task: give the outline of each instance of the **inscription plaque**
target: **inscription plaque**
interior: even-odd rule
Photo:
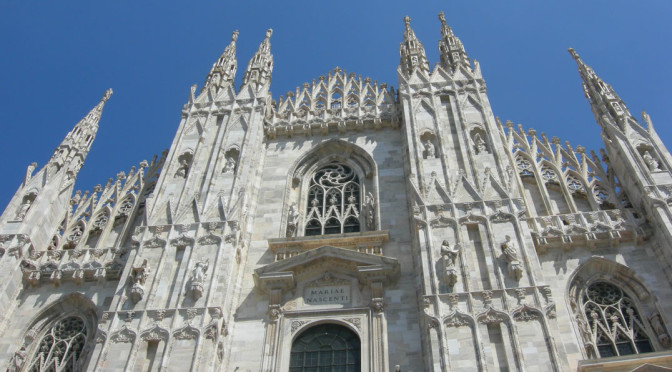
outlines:
[[[350,303],[351,300],[350,285],[339,285],[337,286],[330,286],[312,287],[304,289],[304,303],[311,305],[336,304],[345,304]]]

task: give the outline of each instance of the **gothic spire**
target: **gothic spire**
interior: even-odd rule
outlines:
[[[613,124],[618,124],[621,130],[624,130],[627,121],[637,122],[628,110],[625,104],[613,89],[611,85],[607,84],[596,74],[592,68],[583,62],[577,52],[573,48],[568,48],[569,52],[577,64],[579,73],[583,82],[584,93],[599,124],[604,126],[604,119],[611,119]]]
[[[203,89],[207,89],[208,87],[213,86],[218,89],[231,85],[235,77],[237,67],[236,52],[236,43],[239,33],[236,29],[232,34],[232,39],[230,43],[219,58],[213,65],[206,79]]]
[[[447,70],[451,67],[454,71],[460,64],[470,68],[469,58],[462,43],[458,37],[456,37],[451,28],[447,25],[444,13],[440,12],[438,16],[441,23],[441,30],[442,38],[439,42],[439,47],[441,63],[442,67]]]
[[[55,150],[50,162],[56,165],[59,169],[64,163],[73,159],[79,154],[79,162],[74,173],[76,173],[86,157],[96,135],[98,129],[98,125],[101,117],[104,105],[113,93],[112,89],[108,89],[99,102],[86,116],[79,121]]]
[[[273,29],[267,29],[265,38],[260,45],[257,51],[250,61],[248,65],[247,69],[243,78],[243,86],[250,84],[255,84],[256,86],[260,86],[270,82],[273,68],[273,57],[270,51],[271,46],[270,42],[270,38],[273,32]]]
[[[415,69],[419,69],[425,72],[428,72],[429,68],[423,44],[418,40],[410,25],[411,18],[407,16],[404,16],[405,29],[403,37],[403,41],[400,45],[400,64],[403,72],[407,75],[411,75]]]

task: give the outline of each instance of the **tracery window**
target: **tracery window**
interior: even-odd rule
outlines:
[[[47,331],[41,339],[31,360],[26,370],[31,372],[48,371],[58,372],[65,371],[76,371],[82,369],[78,362],[82,356],[87,338],[88,331],[84,320],[78,316],[69,316],[58,321],[51,327]]]
[[[292,345],[289,372],[315,371],[336,372],[356,372],[361,371],[361,361],[360,340],[356,334],[345,327],[333,324],[323,324],[311,328],[300,335]]]
[[[587,321],[588,327],[584,332],[590,332],[589,338],[594,342],[599,357],[609,357],[650,352],[654,351],[652,344],[646,330],[645,322],[640,315],[634,302],[622,289],[615,285],[604,281],[597,281],[588,286],[581,297],[583,313]]]
[[[360,232],[360,187],[359,178],[352,168],[339,162],[332,162],[316,171],[311,178],[307,203],[305,236],[313,235],[336,234],[354,232]]]

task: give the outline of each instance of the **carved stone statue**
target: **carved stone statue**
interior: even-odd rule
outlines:
[[[130,297],[133,302],[136,303],[142,299],[144,295],[144,286],[147,279],[151,270],[147,259],[144,259],[142,265],[138,267],[132,267],[130,279],[132,283]]]
[[[505,242],[501,244],[503,255],[507,262],[508,270],[509,275],[518,281],[522,276],[522,265],[519,259],[519,253],[516,246],[515,242],[512,241],[510,236],[506,234],[505,238]]]
[[[435,148],[432,142],[428,139],[423,142],[424,149],[425,147],[426,158],[435,158]]]
[[[650,171],[659,171],[659,162],[652,156],[648,150],[644,152],[643,158],[645,162],[649,168]]]
[[[176,172],[174,177],[181,177],[186,178],[189,171],[189,163],[187,159],[181,159],[179,162],[180,165]]]
[[[456,244],[451,247],[448,241],[444,240],[441,246],[441,255],[447,268],[456,266],[457,260],[458,255],[461,248],[459,244]]]
[[[481,138],[480,134],[477,133],[474,137],[474,141],[477,153],[477,154],[488,153],[487,147],[485,141]]]
[[[375,230],[375,217],[374,219],[375,211],[375,200],[373,194],[370,192],[368,192],[365,198],[364,203],[365,216],[366,220],[366,225],[368,230]]]
[[[455,244],[451,247],[449,242],[447,240],[443,240],[441,247],[441,253],[443,265],[444,266],[446,283],[452,287],[457,281],[458,274],[457,269],[457,258],[461,247],[459,244]]]
[[[209,266],[209,259],[204,261],[198,261],[194,267],[192,271],[191,282],[191,289],[190,291],[193,299],[196,300],[201,297],[203,290],[203,284],[206,278],[207,271]]]
[[[28,197],[25,197],[21,206],[20,207],[16,217],[17,220],[23,220],[25,217],[31,206],[32,206],[33,200],[30,196],[26,196]]]
[[[223,171],[223,173],[234,173],[236,165],[237,164],[235,159],[231,156],[227,156],[226,158],[226,162]]]
[[[287,230],[287,237],[289,237],[294,236],[294,235],[297,230],[298,220],[300,216],[300,214],[296,205],[296,203],[292,203],[292,204],[289,209],[288,215]]]

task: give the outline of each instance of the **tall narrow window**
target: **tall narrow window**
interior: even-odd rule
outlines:
[[[328,372],[356,372],[361,371],[360,353],[360,341],[357,335],[345,327],[333,324],[323,324],[308,329],[297,338],[292,345],[289,372],[323,371]]]
[[[633,300],[618,287],[608,282],[599,281],[589,285],[582,296],[583,310],[587,320],[600,358],[607,357],[652,352],[653,348],[649,338],[645,332],[645,326]]]
[[[61,371],[75,371],[80,369],[81,367],[78,363],[83,354],[88,332],[85,321],[81,318],[77,316],[69,316],[58,321],[52,326],[47,331],[42,337],[27,370],[31,372],[48,371],[60,372]]]
[[[360,232],[360,187],[358,175],[348,166],[337,162],[333,162],[317,170],[311,178],[307,203],[305,236],[313,235],[336,234],[354,232]]]

